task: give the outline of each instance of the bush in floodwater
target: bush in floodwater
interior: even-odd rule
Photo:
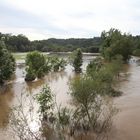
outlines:
[[[87,67],[87,71],[86,71],[88,76],[92,78],[92,80],[95,80],[93,81],[99,84],[97,87],[99,86],[99,90],[104,92],[100,92],[104,95],[114,96],[118,96],[121,95],[121,92],[115,90],[114,87],[115,84],[119,77],[119,74],[122,69],[123,65],[122,55],[121,57],[121,55],[117,55],[113,58],[112,58],[111,62],[107,63],[106,64],[102,58],[97,58],[93,60],[89,63]]]
[[[83,62],[82,57],[82,52],[80,48],[79,48],[73,52],[70,57],[70,62],[73,67],[74,67],[74,71],[78,73],[81,72],[81,67]]]
[[[28,72],[26,74],[25,81],[31,81],[35,80],[36,76],[34,71],[31,67],[27,67],[29,68],[26,68],[26,72]]]
[[[67,65],[66,59],[65,61],[63,58],[56,57],[58,56],[52,56],[54,57],[50,57],[50,63],[52,71],[56,72],[60,70],[64,70],[66,65]]]
[[[25,80],[28,81],[33,81],[37,76],[37,78],[41,78],[46,74],[44,73],[48,73],[50,69],[48,65],[47,64],[46,59],[44,55],[36,51],[34,51],[29,53],[28,53],[26,57],[26,75]]]
[[[80,83],[74,80],[72,83],[73,88],[70,92],[75,101],[72,107],[65,107],[58,106],[54,100],[54,96],[51,92],[50,88],[46,84],[43,88],[40,93],[35,96],[35,100],[39,103],[39,117],[37,120],[32,118],[33,116],[33,112],[36,112],[35,108],[34,108],[32,99],[34,99],[34,97],[29,98],[25,98],[26,104],[28,103],[27,99],[30,100],[28,105],[29,111],[24,104],[22,97],[26,94],[22,94],[21,99],[18,106],[13,108],[11,113],[10,122],[11,130],[14,130],[14,135],[18,137],[23,140],[33,140],[31,139],[39,140],[44,138],[48,138],[50,137],[55,140],[60,140],[82,135],[87,134],[87,132],[91,132],[92,134],[96,134],[94,138],[99,140],[100,134],[103,139],[111,128],[112,118],[116,112],[116,110],[113,106],[111,99],[106,97],[102,97],[97,94],[92,92],[92,83],[89,79],[81,79]],[[32,128],[31,130],[30,121],[35,121],[41,127],[35,133]],[[51,131],[51,134],[48,134],[48,131]],[[87,87],[87,83],[90,85]],[[83,89],[86,87],[85,91]]]
[[[75,114],[77,115],[73,118],[77,118],[78,125],[83,126],[82,129],[94,130],[95,134],[102,133],[103,133],[110,130],[112,119],[116,112],[116,109],[113,107],[111,99],[108,97],[108,93],[106,92],[106,88],[104,88],[105,84],[101,82],[103,81],[101,80],[93,80],[90,76],[86,75],[82,76],[80,76],[74,79],[70,82],[70,94],[73,98],[74,102],[76,105],[76,109]]]
[[[56,72],[60,70],[63,70],[65,67],[67,63],[66,62],[64,59],[61,59],[57,57],[46,57],[42,54],[36,51],[32,52],[31,52],[27,54],[26,61],[26,75],[25,80],[28,81],[33,81],[37,76],[37,78],[41,78],[45,76],[44,75],[51,71],[51,70]]]
[[[43,119],[46,118],[46,120],[49,116],[49,115],[53,113],[54,102],[53,99],[53,94],[51,92],[50,87],[48,87],[47,85],[43,87],[40,93],[36,95],[36,99],[38,102],[40,106],[39,110],[42,115]]]

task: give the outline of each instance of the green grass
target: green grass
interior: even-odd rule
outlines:
[[[16,60],[22,60],[26,58],[27,53],[12,53],[12,54]]]
[[[16,60],[24,60],[26,57],[27,53],[12,53],[12,54]],[[45,53],[41,53],[45,55],[47,54]]]

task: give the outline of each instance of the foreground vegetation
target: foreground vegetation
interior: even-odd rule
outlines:
[[[73,103],[69,106],[64,106],[58,105],[55,99],[55,95],[51,91],[48,85],[44,86],[40,93],[34,96],[35,101],[39,104],[39,120],[35,120],[40,122],[40,129],[36,133],[31,130],[30,125],[31,122],[29,122],[30,118],[26,117],[24,113],[23,105],[20,105],[14,109],[11,115],[12,116],[10,121],[11,123],[12,129],[14,129],[15,135],[19,137],[24,140],[29,139],[33,139],[37,140],[42,139],[56,139],[60,140],[65,139],[67,140],[71,137],[78,137],[83,135],[92,134],[92,139],[98,140],[107,139],[108,133],[111,129],[112,121],[113,116],[117,113],[117,109],[113,105],[111,97],[118,93],[113,91],[113,83],[115,83],[118,74],[121,69],[116,65],[121,62],[121,58],[116,58],[113,63],[105,64],[101,58],[97,58],[94,63],[92,62],[88,65],[86,73],[73,78],[69,84],[69,94],[71,95]],[[32,113],[34,107],[29,105],[29,112]],[[50,130],[52,134],[48,134]],[[18,130],[22,129],[22,131]],[[18,112],[18,117],[17,115]]]
[[[5,44],[4,42],[0,40],[0,84],[3,84],[5,81],[6,80],[10,79],[15,70],[15,61],[14,57],[10,54],[6,48]]]
[[[85,73],[83,73],[81,68],[82,64],[82,50],[79,48],[73,51],[72,55],[70,57],[70,63],[73,67],[75,72],[78,73],[76,76],[69,81],[69,93],[72,98],[72,104],[68,106],[64,106],[58,105],[56,101],[55,96],[50,89],[49,85],[45,85],[40,92],[32,98],[39,106],[38,115],[39,113],[39,119],[32,119],[32,115],[34,108],[32,101],[29,105],[29,110],[25,109],[24,108],[22,100],[19,105],[15,107],[11,113],[10,121],[10,125],[16,136],[23,140],[32,140],[49,139],[48,133],[51,129],[51,138],[60,140],[72,137],[74,138],[79,136],[88,134],[92,134],[93,139],[100,140],[107,139],[108,133],[111,129],[112,121],[113,116],[115,115],[117,111],[114,106],[112,100],[113,97],[119,96],[122,94],[115,87],[115,85],[118,81],[120,76],[120,72],[123,68],[123,64],[128,62],[132,54],[137,54],[137,50],[139,49],[138,40],[137,40],[129,34],[122,33],[118,30],[114,29],[109,29],[111,30],[102,32],[101,37],[102,44],[100,49],[101,53],[101,56],[94,59],[88,64],[87,68]],[[26,72],[25,81],[32,81],[38,78],[42,78],[51,71],[57,72],[64,69],[66,65],[66,61],[57,57],[49,57],[44,55],[37,51],[32,51],[27,54],[26,59]],[[4,45],[4,42],[0,44],[0,73],[1,83],[10,78],[14,72],[15,66],[15,62],[13,57],[8,51]],[[37,121],[40,128],[35,132],[30,128],[30,123],[33,121]],[[21,39],[22,38],[25,42],[29,40],[21,36],[17,36]],[[25,111],[30,115],[25,115],[24,111]],[[3,38],[5,42],[8,41]],[[33,42],[38,43],[39,41]],[[9,39],[12,37],[10,35]]]
[[[109,131],[111,130],[113,116],[117,113],[117,109],[113,106],[112,97],[120,95],[120,92],[114,89],[116,81],[118,80],[119,74],[121,70],[123,62],[123,57],[117,54],[110,62],[106,62],[102,57],[98,57],[89,63],[86,73],[80,74],[70,80],[69,85],[69,93],[72,98],[72,104],[68,106],[64,106],[58,105],[55,99],[55,96],[50,89],[49,85],[45,85],[40,92],[33,97],[32,98],[38,103],[39,107],[39,119],[33,121],[37,121],[39,125],[39,129],[35,132],[30,128],[30,124],[33,120],[28,116],[27,118],[24,113],[24,109],[22,104],[21,104],[13,109],[10,120],[12,130],[14,130],[14,135],[24,140],[28,139],[29,140],[36,139],[34,140],[47,139],[66,140],[70,138],[82,137],[88,135],[88,134],[92,135],[92,139],[98,140],[102,140],[107,139]],[[79,57],[79,49],[74,53],[77,57],[72,57],[77,60],[78,57],[81,60],[76,63],[76,69],[78,66],[78,73],[80,67],[79,62],[81,65],[82,60],[81,56]],[[31,115],[34,111],[34,107],[31,103],[28,110]],[[37,55],[41,55],[36,52],[32,52]],[[44,57],[40,56],[38,57]]]

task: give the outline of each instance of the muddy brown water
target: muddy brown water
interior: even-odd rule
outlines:
[[[116,117],[115,116],[114,121],[113,128],[112,128],[110,140],[140,140],[140,66],[134,63],[129,65],[127,70],[128,74],[127,80],[120,83],[120,88],[122,92],[123,90],[123,95],[119,97],[114,99],[114,101],[116,105],[120,110]]]
[[[23,92],[26,94],[31,93],[38,93],[41,89],[44,84],[49,84],[53,93],[57,95],[56,96],[57,103],[62,104],[68,104],[70,101],[70,95],[66,93],[68,93],[68,85],[69,79],[70,79],[75,75],[70,65],[68,65],[64,71],[55,73],[51,73],[47,75],[44,79],[28,83],[27,84],[24,80],[25,71],[24,73],[24,67],[17,67],[16,70],[15,78],[13,80],[9,81],[9,83],[1,88],[0,89],[0,140],[9,140],[9,139],[13,140],[16,138],[12,138],[11,134],[7,131],[10,111],[10,107],[14,104],[18,103],[17,102],[16,98],[21,94],[19,93]],[[127,78],[120,83],[120,89],[124,94],[121,96],[114,99],[114,102],[116,106],[120,110],[116,117],[115,115],[112,129],[110,135],[109,140],[140,140],[140,66],[139,66],[133,62],[133,63],[128,65],[126,71],[128,74]],[[84,60],[83,69],[84,71],[90,60],[91,60],[95,57],[93,56],[84,56]],[[86,140],[90,140],[92,138],[87,137],[83,138]]]
[[[50,73],[46,76],[43,79],[32,82],[26,83],[24,80],[25,73],[25,69],[23,65],[24,61],[25,60],[20,60],[18,61],[17,62],[17,66],[15,74],[15,77],[5,85],[2,87],[0,87],[0,140],[6,140],[10,139],[12,140],[16,138],[14,138],[12,139],[11,135],[8,130],[7,132],[9,117],[10,111],[10,107],[13,105],[18,104],[18,102],[17,98],[19,99],[21,95],[21,93],[28,94],[34,94],[39,93],[39,92],[45,84],[48,84],[50,87],[52,91],[56,96],[56,100],[58,104],[62,104],[64,105],[68,104],[70,99],[70,95],[68,93],[68,88],[69,90],[68,84],[69,80],[76,74],[73,72],[73,68],[69,65],[65,67],[67,68],[63,71],[55,73],[54,72]],[[83,65],[82,67],[83,71],[85,70],[87,65],[90,61],[91,60],[95,58],[95,56],[89,55],[84,55],[83,60]],[[66,55],[65,58],[67,57]]]

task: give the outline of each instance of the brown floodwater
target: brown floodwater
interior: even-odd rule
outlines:
[[[67,105],[70,101],[70,96],[68,93],[68,88],[69,90],[68,84],[69,80],[76,74],[73,71],[73,70],[72,66],[68,65],[67,65],[65,70],[60,72],[55,72],[57,73],[52,72],[50,73],[42,79],[31,82],[25,82],[24,79],[25,73],[24,60],[19,60],[21,61],[17,61],[17,66],[16,70],[15,75],[12,80],[2,87],[0,87],[0,140],[7,140],[9,139],[14,140],[15,138],[12,139],[11,135],[8,130],[9,126],[8,128],[9,115],[11,110],[10,109],[11,106],[14,105],[18,104],[18,99],[20,99],[21,95],[21,93],[23,93],[27,95],[39,93],[39,92],[45,84],[48,84],[50,87],[54,95],[55,93],[56,97],[56,101],[58,104]],[[95,56],[89,55],[84,55],[83,60],[83,65],[82,67],[83,71],[85,70],[87,65],[90,61],[91,60],[95,58]],[[27,99],[25,99],[25,104],[27,104],[26,102],[28,102]]]
[[[24,80],[25,73],[24,66],[18,65],[16,69],[15,77],[5,85],[4,86],[0,88],[0,140],[9,140],[9,139],[13,140],[16,138],[12,138],[11,134],[7,131],[10,111],[10,107],[15,104],[17,104],[17,98],[19,98],[21,94],[21,93],[28,94],[35,94],[39,92],[43,86],[44,84],[48,84],[51,88],[52,92],[56,95],[56,100],[58,104],[63,104],[65,105],[69,103],[71,98],[69,94],[68,93],[68,88],[69,90],[68,84],[69,80],[75,75],[70,65],[68,65],[64,71],[53,73],[48,74],[45,78],[33,82],[27,83]],[[134,62],[125,67],[127,68],[126,69],[127,77],[123,80],[120,82],[120,86],[119,87],[122,92],[123,90],[123,95],[119,97],[114,98],[114,102],[116,106],[120,110],[118,114],[114,117],[113,125],[109,139],[110,140],[140,140],[140,85],[140,66],[139,66]],[[91,60],[95,57],[91,55],[92,56],[84,56],[84,62],[82,67],[84,72],[86,67],[90,60]],[[91,140],[91,138],[89,137],[85,137],[85,139],[81,138],[84,140]]]
[[[114,119],[113,128],[112,128],[110,140],[140,140],[140,65],[139,65],[134,62],[129,65],[127,71],[128,74],[127,79],[120,83],[120,90],[123,91],[123,95],[119,97],[114,99],[115,104],[120,111],[119,112]]]

